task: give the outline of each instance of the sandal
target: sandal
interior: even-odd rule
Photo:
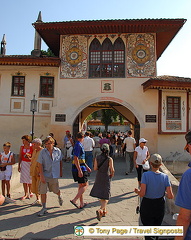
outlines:
[[[85,204],[81,207],[79,208],[82,209],[88,205],[88,203],[83,203]]]
[[[41,205],[41,204],[40,200],[36,200],[31,204],[32,206],[37,205]]]
[[[29,197],[32,198],[34,194],[32,193],[30,193]]]
[[[100,209],[101,210],[97,210],[96,213],[97,216],[96,216],[98,220],[99,221],[100,221],[103,215],[103,211]]]
[[[105,217],[107,213],[107,211],[103,211],[102,217]]]
[[[79,206],[71,200],[70,199],[71,204],[72,204],[77,208],[79,209]]]
[[[20,200],[29,199],[31,198],[28,196],[24,196],[20,198],[22,199]]]

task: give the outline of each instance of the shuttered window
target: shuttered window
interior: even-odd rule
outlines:
[[[181,98],[179,97],[174,97],[168,96],[167,99],[167,119],[170,120],[180,120],[181,118]]]

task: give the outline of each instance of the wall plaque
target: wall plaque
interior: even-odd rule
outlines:
[[[55,117],[55,121],[58,122],[65,122],[66,120],[66,114],[56,114]]]
[[[180,125],[182,125],[181,121],[166,121],[166,130],[182,130],[182,126]]]
[[[145,122],[156,122],[156,115],[145,115]]]

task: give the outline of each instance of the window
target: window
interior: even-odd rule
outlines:
[[[123,42],[121,38],[119,38],[115,41],[114,46],[114,62],[113,73],[114,77],[124,77],[125,75],[125,66],[124,64],[125,60],[124,62],[125,56],[125,47]]]
[[[13,76],[12,79],[12,96],[24,96],[25,92],[25,77],[23,76]]]
[[[107,38],[106,38],[103,43],[102,46],[102,60],[101,73],[101,77],[112,77],[112,73],[113,57],[113,47],[111,41]]]
[[[116,39],[116,40],[113,45],[109,38],[106,38],[101,45],[97,38],[95,38],[92,42],[90,46],[90,58],[89,75],[90,77],[97,78],[104,77],[102,78],[117,77],[125,77],[125,46],[121,38],[120,37]]]
[[[180,107],[181,102],[181,98],[179,97],[167,97],[167,119],[170,120],[180,120],[181,118],[181,105]]]
[[[101,45],[99,41],[95,38],[91,44],[90,47],[90,67],[89,69],[91,78],[92,77],[101,77],[100,71],[101,55]]]
[[[41,77],[40,80],[40,97],[54,97],[54,78],[52,77]]]

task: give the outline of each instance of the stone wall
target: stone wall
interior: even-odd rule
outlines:
[[[173,216],[175,213],[179,213],[179,207],[175,205],[175,201],[179,184],[179,182],[172,174],[167,168],[164,164],[163,164],[160,169],[161,171],[169,176],[170,181],[172,185],[172,189],[174,194],[174,199],[170,199],[166,198],[166,213],[164,219],[164,223],[166,223],[166,225],[172,225],[172,226],[176,225],[176,221],[174,219],[173,221]]]

